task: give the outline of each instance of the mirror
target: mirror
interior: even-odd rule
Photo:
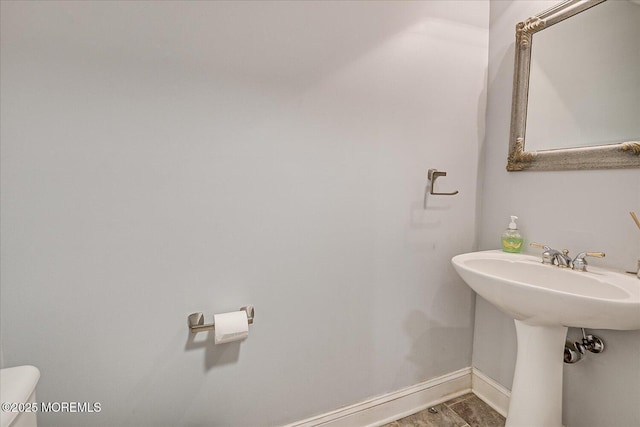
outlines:
[[[514,85],[507,171],[600,169],[619,168],[640,168],[640,30],[640,0],[569,0],[517,24],[516,31]]]

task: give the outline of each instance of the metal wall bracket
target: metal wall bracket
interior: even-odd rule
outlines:
[[[436,179],[441,176],[445,176],[448,174],[444,171],[439,171],[436,169],[428,169],[428,180],[430,181],[430,185],[426,185],[425,189],[423,203],[423,207],[426,211],[427,207],[427,200],[428,194],[435,195],[440,195],[451,196],[455,195],[459,193],[457,190],[453,192],[438,192],[434,191]]]
[[[202,312],[196,312],[198,313],[193,313],[188,316],[188,323],[191,333],[203,332],[204,331],[215,330],[215,323],[204,324],[204,316]],[[255,311],[253,306],[249,305],[240,308],[240,311],[245,311],[248,319],[248,324],[253,324],[254,317]]]
[[[450,196],[455,195],[459,193],[459,191],[449,192],[434,192],[435,183],[436,179],[441,176],[446,176],[448,172],[442,171],[437,171],[437,169],[428,169],[428,179],[431,183],[430,194],[435,195],[443,195]]]

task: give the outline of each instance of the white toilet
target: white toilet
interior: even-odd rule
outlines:
[[[19,409],[25,410],[31,408],[30,404],[36,404],[35,390],[40,376],[40,372],[36,367],[27,365],[9,368],[0,369],[0,401],[3,405],[10,404],[17,404],[13,407],[3,408],[0,412],[0,427],[37,427],[37,411],[39,407],[33,412],[20,412]]]

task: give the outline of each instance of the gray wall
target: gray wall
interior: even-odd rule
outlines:
[[[483,135],[489,2],[1,2],[2,213],[1,330],[4,367],[31,363],[42,370],[37,396],[44,402],[77,401],[102,402],[100,414],[39,415],[44,426],[278,425],[308,417],[471,365],[474,295],[449,266],[451,256],[474,248],[478,151]],[[187,314],[202,310],[207,317],[252,303],[257,317],[247,341],[214,347],[206,334],[191,338],[186,327]],[[431,198],[426,211],[421,208],[428,168],[447,170],[440,189],[461,191],[456,198]]]
[[[592,264],[628,270],[634,269],[640,252],[640,235],[627,212],[640,210],[640,174],[639,170],[543,172],[505,172],[509,132],[515,31],[515,24],[547,8],[557,2],[522,1],[512,2],[492,1],[490,13],[490,40],[486,138],[480,164],[482,180],[480,194],[479,249],[499,248],[499,236],[507,225],[509,214],[520,216],[520,228],[527,244],[533,240],[558,248],[568,248],[573,253],[586,250],[607,252],[604,260],[594,260]],[[607,344],[606,351],[598,356],[590,354],[579,364],[565,367],[564,424],[574,426],[606,426],[626,427],[640,424],[640,331],[620,331],[598,330],[593,332],[601,336]],[[476,304],[473,365],[506,387],[511,388],[516,348],[514,322],[479,297]],[[580,331],[570,328],[569,337],[578,339]]]

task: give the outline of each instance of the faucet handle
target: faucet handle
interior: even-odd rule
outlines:
[[[605,252],[580,252],[572,262],[572,266],[573,270],[579,271],[583,271],[583,272],[587,271],[587,266],[588,264],[585,258],[588,256],[601,258],[605,257]]]
[[[588,256],[602,258],[606,257],[604,252],[586,252],[585,255]]]
[[[557,252],[546,245],[537,243],[535,242],[531,242],[530,245],[532,247],[543,249],[545,250],[542,254],[542,263],[545,264],[552,264],[553,262],[553,252]]]
[[[550,247],[546,245],[540,244],[535,242],[531,242],[530,245],[532,247],[548,250],[550,249]]]

